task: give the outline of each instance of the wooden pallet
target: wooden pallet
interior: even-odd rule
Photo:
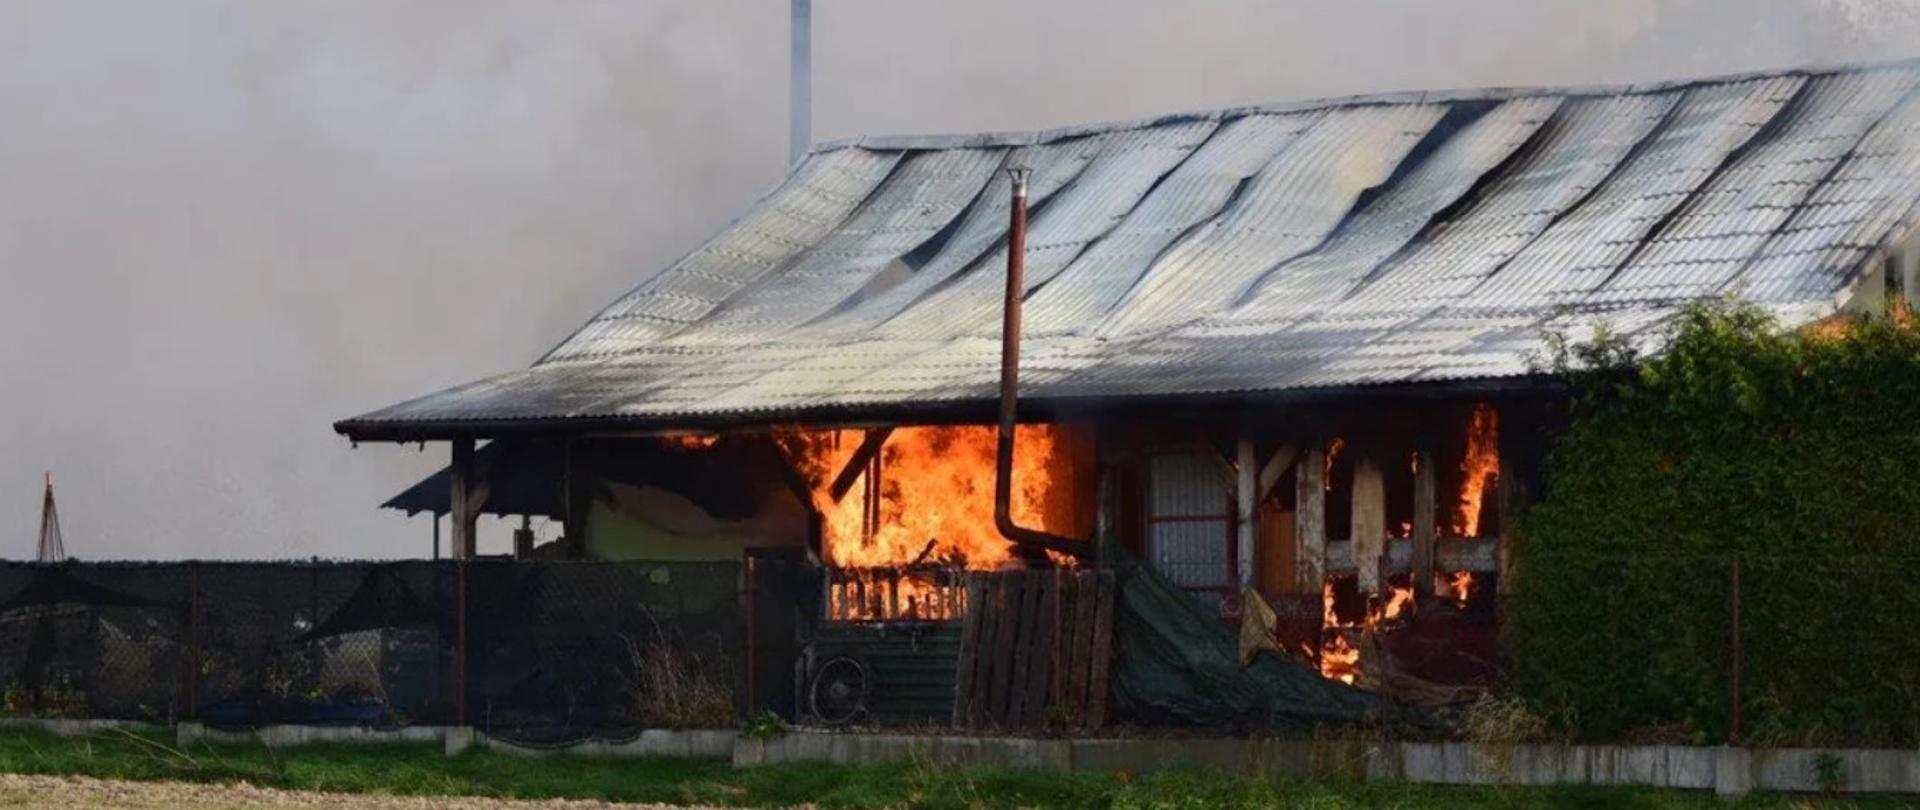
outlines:
[[[1096,729],[1106,723],[1115,582],[1112,571],[1052,570],[979,573],[968,577],[968,612],[963,623],[956,678],[953,725],[971,729]]]

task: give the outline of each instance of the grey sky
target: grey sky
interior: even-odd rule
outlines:
[[[43,468],[57,472],[68,551],[85,558],[392,556],[425,553],[427,525],[373,509],[381,499],[444,461],[444,448],[349,447],[329,430],[331,420],[531,361],[602,305],[690,247],[779,180],[785,165],[786,6],[783,0],[539,1],[453,0],[20,0],[0,6],[0,442],[0,557],[31,555]],[[1345,2],[1007,0],[816,0],[816,136],[1026,128],[1342,93],[1486,85],[1616,82],[1920,55],[1920,0],[1352,0]],[[481,550],[504,547],[495,528]]]

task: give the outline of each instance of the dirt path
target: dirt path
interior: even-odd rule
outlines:
[[[0,774],[0,808],[60,808],[64,810],[156,810],[176,808],[187,810],[234,810],[258,808],[364,808],[372,810],[426,810],[430,808],[478,808],[482,810],[592,810],[618,808],[625,810],[667,807],[662,805],[613,804],[595,801],[557,800],[505,800],[464,797],[399,797],[277,790],[246,785],[208,785],[187,783],[114,781],[79,777],[32,776]]]

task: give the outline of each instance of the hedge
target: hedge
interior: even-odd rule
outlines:
[[[1920,568],[1920,329],[1905,323],[1857,321],[1834,328],[1785,330],[1752,306],[1726,303],[1687,310],[1657,358],[1639,359],[1602,331],[1586,344],[1554,340],[1553,368],[1568,377],[1575,393],[1566,429],[1549,454],[1545,497],[1520,520],[1518,595],[1507,609],[1511,687],[1567,730],[1593,738],[1648,732],[1705,743],[1725,740],[1730,723],[1731,583],[1736,559],[1740,570],[1744,741],[1753,744],[1920,744],[1920,589],[1910,579]]]

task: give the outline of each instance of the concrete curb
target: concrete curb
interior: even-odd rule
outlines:
[[[441,742],[451,727],[437,726],[410,726],[387,729],[346,726],[270,725],[247,731],[227,731],[209,728],[200,723],[184,722],[177,725],[175,730],[176,744],[183,746],[203,741],[232,744],[260,743],[274,748],[294,747],[318,743],[420,743]]]
[[[634,739],[622,742],[588,740],[552,747],[523,745],[469,729],[470,738],[460,747],[473,746],[513,756],[540,757],[561,755],[576,756],[703,758],[726,759],[735,754],[737,732],[732,730],[675,730],[653,729],[644,730]],[[449,755],[458,753],[450,736],[447,746]]]
[[[511,755],[535,757],[561,755],[624,757],[666,757],[726,759],[734,755],[737,732],[730,730],[644,730],[634,739],[622,742],[588,740],[549,747],[518,744],[466,726],[412,726],[389,729],[341,726],[272,725],[248,731],[226,731],[211,729],[199,723],[181,723],[175,727],[176,744],[184,746],[204,741],[231,744],[262,744],[279,749],[319,743],[440,743],[446,756],[455,756],[473,747]]]
[[[1182,769],[1293,779],[1336,778],[1446,785],[1629,785],[1712,791],[1733,798],[1755,789],[1785,792],[1820,792],[1813,765],[1823,753],[1839,757],[1843,792],[1920,794],[1920,750],[1749,749],[1677,746],[1481,745],[1467,743],[1330,740],[1133,738],[1125,739],[1044,739],[797,732],[770,739],[739,739],[732,752],[735,767],[806,761],[851,764],[917,762],[946,767],[999,767],[1059,771],[1131,772]]]
[[[64,737],[82,736],[112,729],[120,729],[158,731],[164,729],[164,725],[121,720],[99,719],[9,717],[0,719],[0,728],[36,728]]]

